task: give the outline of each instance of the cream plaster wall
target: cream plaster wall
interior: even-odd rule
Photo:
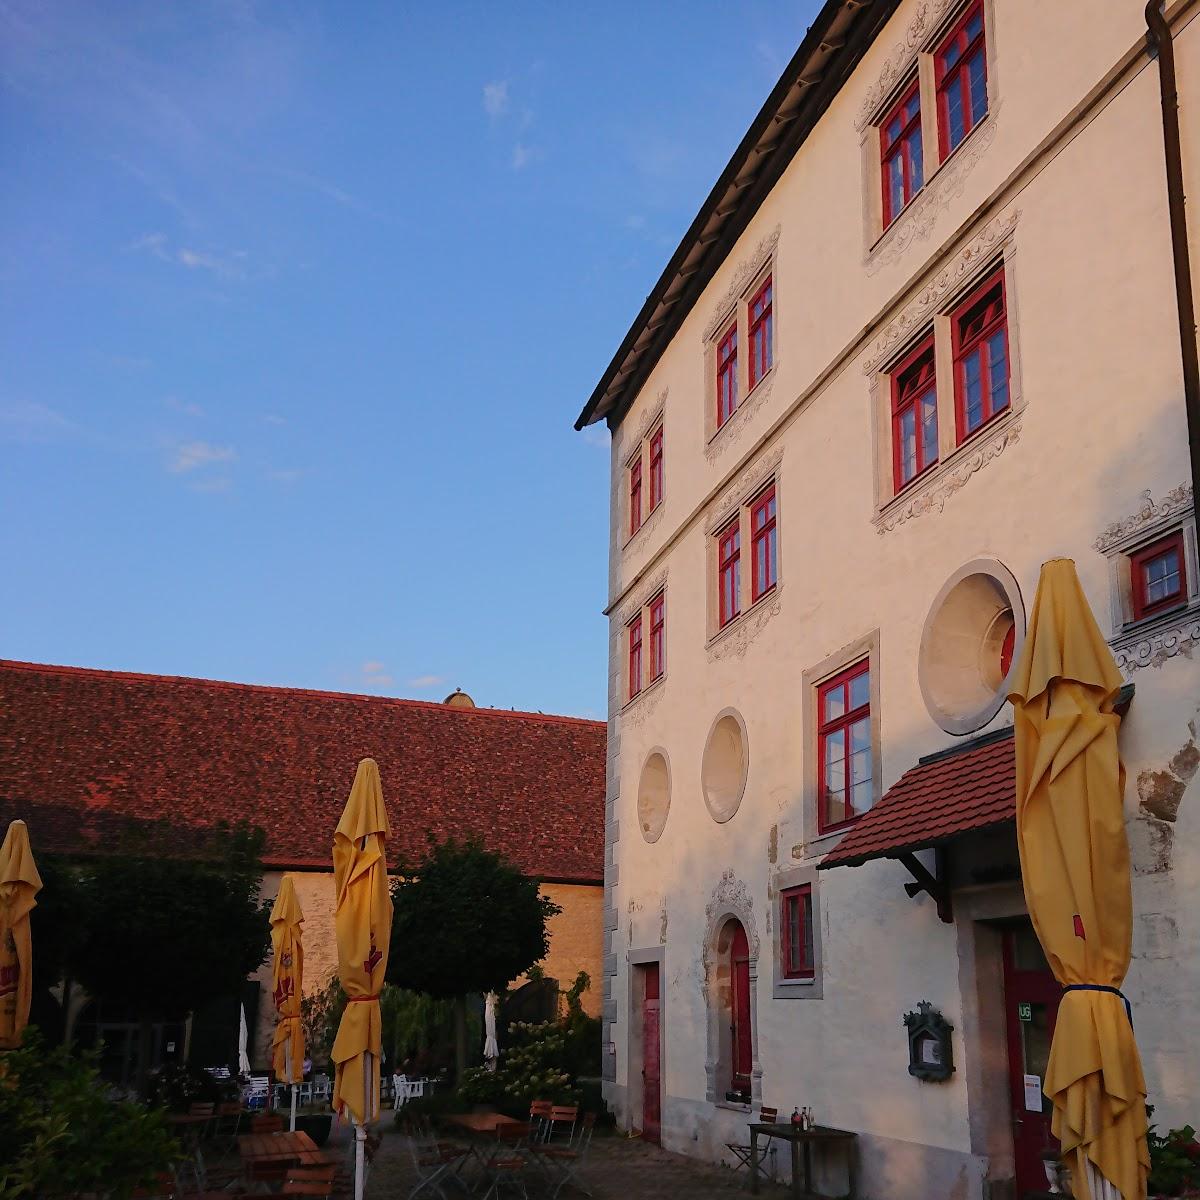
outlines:
[[[601,992],[601,966],[600,957],[602,889],[595,885],[542,884],[541,891],[564,910],[549,921],[550,950],[542,965],[546,974],[558,980],[562,988],[569,987],[580,970],[587,970],[593,985],[583,998],[584,1008],[595,1016],[599,1013]],[[333,914],[336,899],[332,872],[299,871],[291,873],[299,903],[304,915],[305,993],[322,988],[337,971],[337,952]],[[253,1064],[256,1069],[267,1069],[276,1015],[271,1000],[271,956],[253,977],[262,985]],[[283,872],[269,872],[264,876],[262,898],[272,901],[277,896]]]
[[[767,1104],[812,1104],[819,1119],[870,1135],[878,1152],[866,1196],[925,1197],[931,1176],[977,1197],[990,1169],[973,1126],[965,1079],[983,1049],[955,1034],[956,1075],[944,1085],[921,1084],[907,1075],[901,1013],[929,998],[961,1032],[964,1022],[958,940],[927,899],[908,900],[901,866],[887,861],[819,876],[824,999],[804,1003],[770,998],[775,927],[769,893],[779,869],[818,860],[837,838],[806,839],[802,673],[842,647],[878,629],[883,787],[889,786],[921,756],[954,743],[927,715],[915,674],[922,627],[940,585],[966,561],[994,557],[1015,575],[1028,610],[1044,559],[1072,556],[1102,628],[1111,632],[1107,560],[1091,546],[1106,525],[1137,512],[1144,489],[1159,500],[1189,476],[1164,177],[1157,67],[1146,60],[1141,3],[999,0],[989,5],[995,64],[989,118],[929,184],[919,228],[898,227],[870,253],[864,248],[859,110],[920,11],[946,6],[915,0],[903,4],[763,205],[614,433],[610,585],[609,892],[605,913],[610,1099],[629,1113],[629,954],[661,946],[664,965],[663,1143],[675,1149],[719,1158],[723,1142],[744,1133],[745,1114],[706,1103],[705,912],[726,871],[744,885],[761,951],[757,972],[757,1061]],[[884,533],[877,531],[869,361],[878,335],[979,232],[998,222],[1011,229],[1006,251],[1023,398],[1018,437],[935,508]],[[1200,796],[1193,781],[1173,823],[1153,819],[1138,804],[1151,778],[1194,741],[1200,676],[1188,653],[1131,672],[1138,694],[1122,732],[1137,925],[1129,989],[1158,1122],[1178,1125],[1200,1114],[1200,987],[1196,951],[1200,905]],[[737,480],[779,453],[779,595],[708,648],[706,515]],[[725,302],[731,281],[776,229],[776,362],[764,398],[706,448],[704,334]],[[652,531],[621,551],[625,463],[634,437],[665,394],[667,458],[665,508]],[[750,772],[742,807],[727,824],[714,824],[703,802],[699,767],[710,722],[727,705],[738,709],[748,730]],[[667,579],[667,678],[624,706],[622,619]],[[1176,46],[1191,192],[1200,193],[1200,25],[1189,2]],[[648,845],[637,832],[637,778],[653,747],[670,756],[673,801],[661,838]],[[1106,96],[1086,121],[1050,137],[1100,84]],[[1196,768],[1187,752],[1175,761],[1181,789]],[[1006,705],[987,728],[1011,723]]]

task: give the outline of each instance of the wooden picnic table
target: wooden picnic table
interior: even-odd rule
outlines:
[[[461,1114],[448,1114],[444,1120],[469,1132],[477,1134],[496,1134],[500,1128],[510,1125],[520,1125],[525,1123],[493,1111]]]
[[[303,1166],[310,1166],[335,1164],[337,1160],[318,1148],[308,1133],[303,1131],[282,1131],[278,1132],[242,1134],[238,1136],[239,1154],[245,1163],[280,1163],[285,1162]]]
[[[750,1164],[751,1193],[757,1194],[759,1187],[759,1169],[758,1140],[759,1136],[784,1140],[791,1144],[792,1200],[825,1200],[812,1186],[812,1146],[817,1145],[844,1144],[846,1151],[847,1190],[844,1194],[847,1200],[856,1200],[856,1169],[857,1133],[828,1127],[816,1126],[806,1130],[787,1122],[768,1123],[760,1122],[749,1124],[751,1145]],[[803,1157],[803,1186],[801,1182],[800,1166]]]

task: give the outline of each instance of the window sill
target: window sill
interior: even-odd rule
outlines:
[[[781,1000],[795,1000],[799,999],[810,1000],[824,999],[818,978],[814,977],[807,979],[775,979],[772,994],[772,999]]]
[[[948,456],[934,464],[878,509],[873,521],[879,533],[886,533],[912,518],[931,511],[940,512],[949,496],[963,487],[973,475],[1002,453],[1006,447],[1019,439],[1023,406],[1010,406],[1008,410],[988,422],[953,450]]]
[[[665,500],[665,495],[645,516],[637,530],[630,534],[621,546],[621,554],[625,553],[655,525],[659,516],[663,509]]]
[[[778,361],[774,361],[770,368],[744,396],[728,419],[711,433],[706,443],[704,451],[706,459],[712,461],[724,451],[725,447],[735,442],[755,411],[763,405],[771,392],[778,368]]]
[[[647,697],[658,695],[667,678],[667,674],[665,670],[661,675],[651,682],[646,684],[637,694],[629,699],[619,710],[619,715],[623,717],[636,710]]]
[[[738,630],[747,630],[746,637],[752,637],[757,630],[777,609],[777,604],[782,588],[782,583],[777,581],[775,585],[710,637],[704,646],[710,655],[721,655],[724,643],[734,640]]]
[[[1200,595],[1184,606],[1128,623],[1108,642],[1120,669],[1128,677],[1134,670],[1148,666],[1160,666],[1168,659],[1181,654],[1190,660],[1200,646]]]
[[[916,191],[908,202],[886,227],[881,228],[876,238],[868,247],[866,261],[870,260],[898,235],[896,231],[910,224],[915,215],[936,202],[942,178],[946,170],[962,159],[963,148],[982,139],[978,136],[981,129],[995,127],[991,107],[989,110],[955,148],[937,164],[932,174],[926,177],[921,188]]]

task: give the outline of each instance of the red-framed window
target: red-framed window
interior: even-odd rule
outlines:
[[[665,629],[665,596],[660,594],[651,601],[649,607],[649,681],[654,682],[665,673],[665,656],[666,652]]]
[[[957,433],[957,442],[963,442],[1009,406],[1009,352],[1004,273],[1002,268],[991,276],[956,309],[952,317]]]
[[[628,679],[629,695],[631,699],[640,692],[642,684],[642,618],[640,613],[630,623],[627,628],[628,644]]]
[[[734,921],[730,944],[731,1010],[731,1092],[749,1099],[753,1061],[753,1039],[751,1019],[751,995],[749,969],[749,950],[747,933],[740,922]]]
[[[923,185],[923,155],[919,83],[915,79],[910,87],[881,123],[880,131],[883,201],[883,227],[888,227]]]
[[[1187,585],[1183,535],[1180,530],[1130,554],[1133,612],[1135,620],[1181,605],[1187,600]]]
[[[805,884],[780,891],[781,973],[785,979],[812,979],[815,975],[815,963],[813,933],[812,890],[811,884]]]
[[[630,535],[636,533],[642,524],[642,462],[640,453],[629,465],[629,491]]]
[[[716,360],[717,364],[717,409],[716,420],[718,429],[732,416],[738,402],[737,358],[737,325],[735,321],[728,329],[718,343]]]
[[[775,484],[771,484],[751,502],[751,599],[752,603],[776,586],[777,579],[777,531],[776,527],[777,509]]]
[[[773,294],[772,277],[768,277],[750,301],[748,306],[749,326],[749,387],[753,388],[770,369],[772,364],[773,308],[772,298]]]
[[[975,0],[957,21],[935,52],[935,74],[939,120],[938,127],[940,157],[943,161],[965,138],[986,114],[988,105],[983,1]]]
[[[864,660],[818,687],[818,827],[821,832],[842,826],[858,818],[871,807],[874,797],[873,762],[871,729],[869,660]]]
[[[892,395],[892,436],[894,487],[897,493],[938,460],[938,435],[934,343],[931,335],[901,361],[891,375]]]
[[[664,496],[664,429],[660,426],[651,436],[649,444],[649,469],[648,490],[649,512],[654,511]]]
[[[719,626],[723,627],[740,614],[740,520],[736,517],[717,533],[718,579],[718,608]]]

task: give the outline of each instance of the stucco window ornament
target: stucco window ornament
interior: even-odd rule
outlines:
[[[1150,488],[1145,490],[1140,495],[1141,502],[1136,512],[1125,518],[1111,523],[1102,531],[1093,543],[1093,548],[1103,554],[1131,538],[1153,530],[1157,526],[1191,509],[1193,502],[1193,486],[1184,483],[1168,492],[1161,501],[1154,501]]]
[[[909,1052],[908,1073],[919,1080],[940,1082],[947,1080],[954,1072],[953,1054],[951,1034],[954,1028],[929,1001],[920,1001],[916,1010],[904,1014],[903,1022],[907,1029]]]
[[[1149,667],[1160,667],[1169,659],[1181,654],[1190,659],[1200,651],[1200,613],[1193,611],[1175,615],[1175,620],[1165,622],[1165,627],[1149,631],[1125,643],[1122,638],[1110,642],[1118,668],[1127,675],[1138,669]]]
[[[622,452],[630,459],[634,456],[632,447],[638,447],[645,453],[644,443],[649,436],[665,419],[665,406],[669,389],[664,388],[658,394],[637,425],[636,430],[631,432],[624,444],[631,448]],[[621,548],[622,555],[629,553],[637,546],[645,544],[654,528],[660,523],[664,506],[662,496],[654,508],[644,515],[637,529],[627,537]],[[616,472],[617,483],[616,488],[618,506],[627,502],[627,470]],[[627,512],[623,519],[623,527],[628,530],[629,522]]]
[[[667,676],[664,674],[642,688],[623,708],[620,715],[623,725],[630,729],[639,727],[651,716],[659,705],[667,685]]]
[[[759,383],[737,407],[709,442],[705,445],[704,456],[709,463],[715,462],[724,454],[728,447],[736,443],[750,423],[753,416],[757,411],[764,407],[773,390],[776,374],[773,367],[771,373]]]
[[[878,117],[881,106],[902,79],[910,73],[921,47],[937,28],[943,17],[961,0],[925,0],[917,8],[905,31],[904,40],[896,45],[879,73],[866,92],[855,120],[855,128],[860,132]]]
[[[770,619],[779,613],[781,607],[783,584],[779,582],[768,594],[738,617],[728,626],[713,637],[707,648],[707,657],[710,662],[728,659],[741,659]]]
[[[886,509],[875,519],[876,531],[881,535],[891,532],[908,521],[932,512],[941,513],[947,501],[967,484],[973,476],[996,459],[1010,446],[1019,441],[1022,425],[1019,417],[1000,418],[991,433],[966,444],[967,451],[955,465],[931,476],[927,484],[918,487],[914,493],[904,492],[894,505]]]
[[[980,159],[994,141],[999,108],[997,103],[967,136],[967,141],[927,180],[923,189],[905,208],[867,251],[863,261],[869,276],[899,259],[914,241],[928,239],[940,215],[952,201],[962,195],[967,178]]]
[[[743,470],[710,508],[705,523],[705,534],[711,534],[724,525],[736,512],[740,506],[749,500],[780,466],[784,452],[782,447],[758,459]]]
[[[874,343],[863,364],[864,375],[873,375],[913,333],[931,321],[945,300],[968,277],[994,255],[1001,245],[1011,238],[1022,212],[1018,208],[996,217],[962,247],[921,289],[916,296],[884,329]]]
[[[750,256],[740,261],[735,268],[725,292],[716,304],[702,332],[701,342],[706,347],[728,322],[731,314],[743,293],[776,252],[781,232],[781,226],[777,226],[763,238]]]

